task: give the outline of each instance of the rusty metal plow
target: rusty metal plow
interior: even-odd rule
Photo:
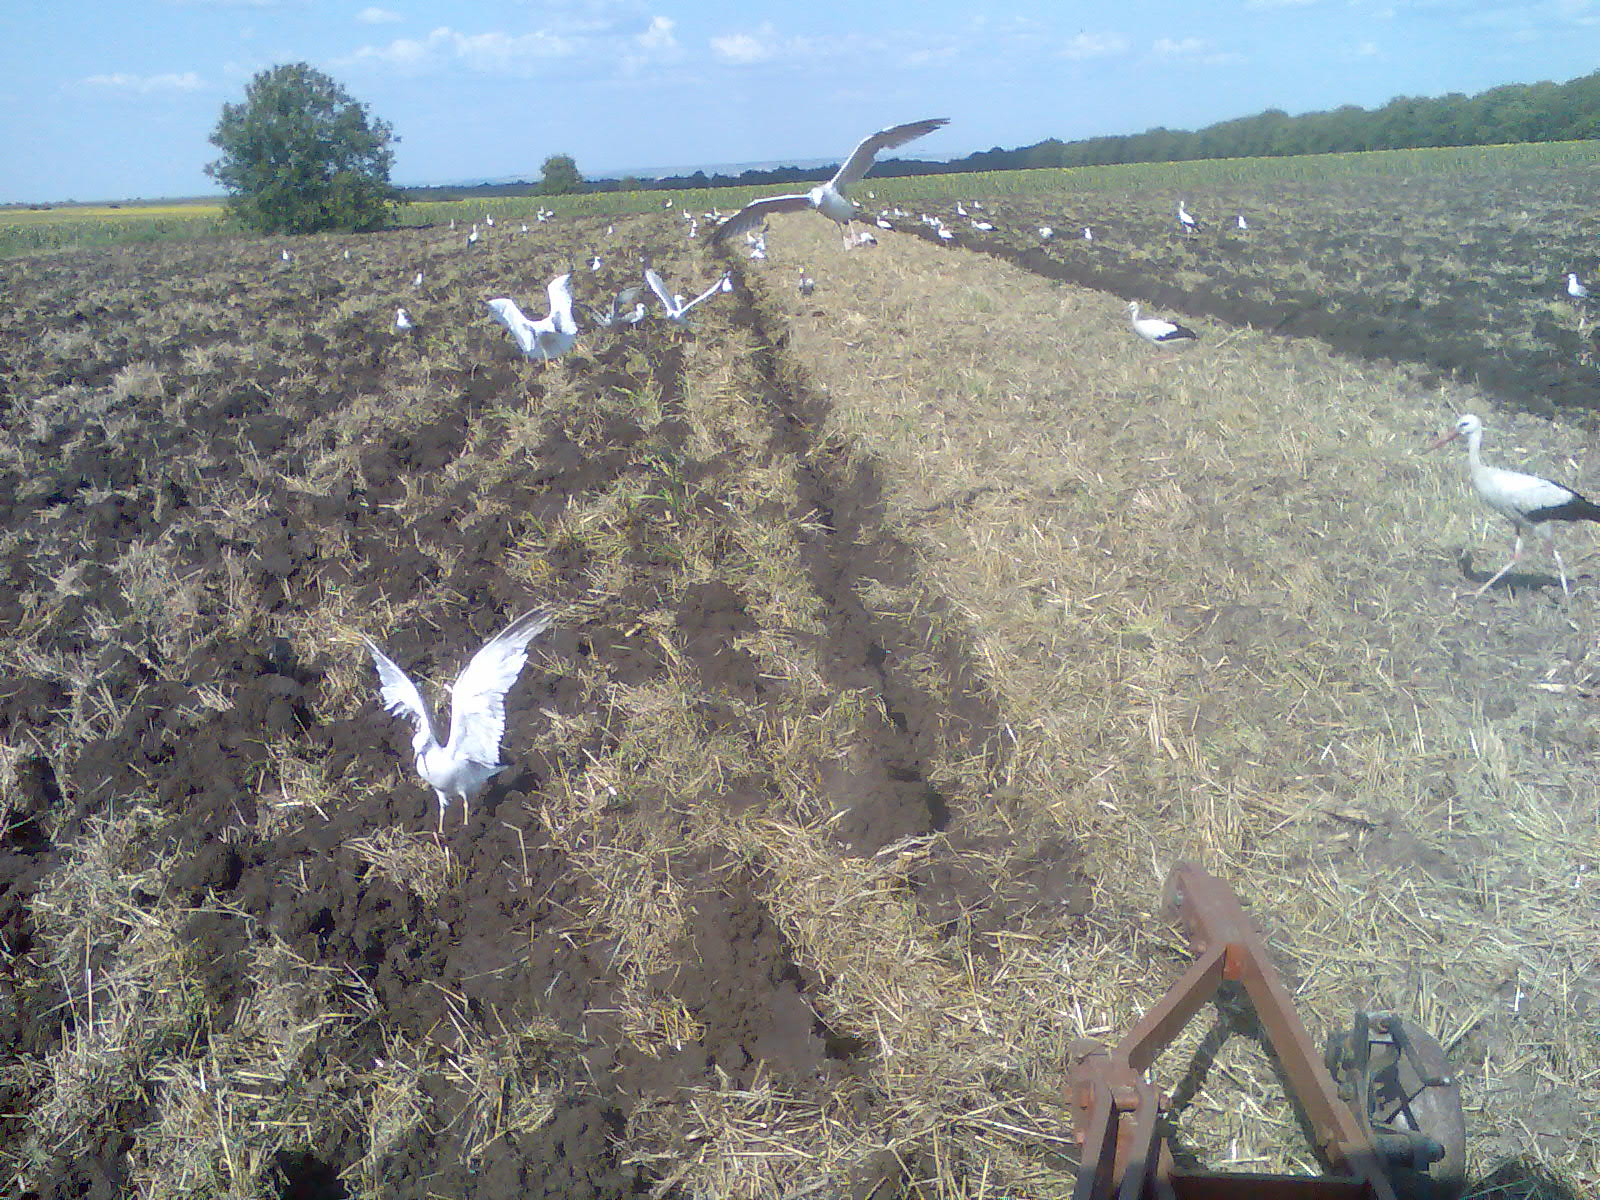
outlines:
[[[1072,1043],[1068,1088],[1082,1153],[1073,1200],[1431,1200],[1452,1200],[1464,1184],[1465,1133],[1458,1090],[1438,1043],[1419,1027],[1391,1013],[1358,1013],[1351,1030],[1332,1041],[1325,1061],[1311,1041],[1261,940],[1229,886],[1192,863],[1179,863],[1168,876],[1164,905],[1187,925],[1195,961],[1158,1004],[1148,1011],[1113,1050],[1088,1038]],[[1226,982],[1238,983],[1248,996],[1330,1174],[1318,1176],[1179,1170],[1160,1119],[1167,1099],[1146,1079],[1148,1067]]]

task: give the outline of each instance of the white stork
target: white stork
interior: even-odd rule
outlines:
[[[397,307],[394,322],[394,328],[397,334],[404,335],[414,330],[415,326],[404,307]]]
[[[1197,232],[1199,228],[1199,223],[1186,209],[1184,200],[1180,198],[1177,207],[1177,219],[1184,234],[1191,235]]]
[[[1249,226],[1243,213],[1236,215],[1236,226],[1239,231],[1248,231]]]
[[[1051,226],[1045,225],[1038,228],[1038,235],[1041,240],[1049,240],[1055,232]]]
[[[1183,325],[1158,318],[1148,317],[1140,317],[1138,302],[1129,302],[1127,309],[1134,332],[1144,339],[1155,344],[1168,344],[1186,340],[1198,340],[1198,334]]]
[[[1087,241],[1093,241],[1094,237],[1092,227],[1086,226],[1083,229],[1083,238]]]
[[[1574,299],[1581,300],[1587,300],[1590,296],[1590,292],[1587,286],[1582,283],[1576,273],[1568,273],[1566,290],[1568,295]]]
[[[529,319],[511,299],[502,297],[485,301],[496,319],[506,326],[524,356],[548,361],[569,352],[577,344],[578,328],[573,316],[573,298],[570,286],[571,274],[567,273],[554,278],[546,288],[552,310],[547,317],[537,321]]]
[[[910,141],[933,132],[949,122],[945,117],[908,123],[878,131],[863,139],[830,180],[811,189],[808,193],[773,196],[754,200],[716,228],[712,235],[714,242],[756,226],[773,212],[790,212],[814,209],[837,224],[843,236],[855,214],[855,208],[845,189],[863,177],[871,167],[879,151],[896,148]]]
[[[441,745],[434,734],[428,711],[414,682],[372,641],[363,637],[378,673],[385,710],[412,723],[415,766],[421,778],[435,789],[439,804],[439,826],[442,834],[445,810],[453,800],[460,800],[465,825],[468,803],[505,767],[497,761],[505,724],[504,698],[525,664],[527,644],[547,628],[552,617],[534,611],[519,617],[477,651],[452,685],[452,711],[448,740]]]
[[[1538,476],[1486,465],[1479,458],[1483,427],[1479,417],[1467,413],[1458,419],[1453,430],[1437,438],[1427,449],[1434,450],[1458,438],[1466,438],[1472,486],[1481,500],[1490,508],[1512,522],[1516,535],[1511,559],[1473,594],[1481,595],[1509,571],[1521,558],[1524,534],[1531,531],[1546,541],[1554,554],[1564,594],[1571,595],[1563,561],[1553,542],[1550,523],[1556,521],[1600,521],[1600,507],[1570,488]]]

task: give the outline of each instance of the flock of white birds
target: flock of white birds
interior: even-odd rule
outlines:
[[[469,802],[504,768],[498,759],[505,725],[504,699],[526,662],[529,643],[550,626],[552,614],[532,611],[520,616],[475,653],[451,686],[452,708],[448,738],[439,742],[417,685],[374,643],[364,638],[378,674],[385,710],[412,723],[416,771],[438,796],[440,834],[449,805],[459,801],[465,822]],[[766,219],[773,214],[813,210],[837,224],[846,250],[873,245],[877,238],[868,230],[851,231],[859,213],[847,190],[867,173],[880,151],[895,148],[943,127],[948,119],[936,118],[891,127],[864,137],[830,180],[805,192],[758,198],[724,220],[715,211],[704,216],[716,223],[709,237],[713,246],[743,232],[750,260],[767,259]],[[1600,521],[1600,508],[1573,490],[1540,477],[1485,465],[1479,456],[1483,427],[1477,416],[1465,415],[1429,449],[1459,438],[1466,439],[1473,488],[1487,506],[1511,522],[1516,533],[1512,558],[1476,591],[1481,595],[1521,560],[1524,534],[1532,532],[1554,547],[1549,534],[1555,521]],[[536,320],[526,315],[511,297],[498,297],[485,302],[494,318],[505,326],[523,356],[548,362],[571,352],[579,338],[570,270],[548,283],[549,314]],[[671,290],[655,268],[645,267],[645,287],[633,286],[617,294],[606,311],[588,310],[595,325],[604,328],[638,324],[646,317],[645,288],[655,296],[667,321],[683,327],[692,310],[735,287],[728,273],[691,300]],[[1174,321],[1141,315],[1137,301],[1126,307],[1132,331],[1149,343],[1165,346],[1198,340],[1198,333]],[[1177,229],[1183,237],[1195,237],[1203,226],[1180,198],[1176,211]],[[957,203],[954,211],[979,233],[992,232],[996,226]],[[956,236],[941,217],[917,218],[947,244]],[[873,221],[878,228],[891,231],[906,211],[885,209]],[[416,326],[402,306],[395,312],[395,332],[409,335]],[[1571,273],[1566,290],[1573,300],[1586,301],[1589,290]],[[800,294],[810,296],[816,284],[802,267],[796,284]],[[690,239],[698,237],[699,219],[685,212]],[[1555,552],[1563,592],[1570,592],[1563,562]],[[1036,231],[1040,241],[1050,241],[1056,230],[1047,224]],[[470,248],[482,237],[475,223],[466,238]],[[1250,227],[1242,213],[1233,222],[1241,233]],[[541,208],[535,219],[545,222],[555,214]],[[1082,239],[1093,242],[1093,228],[1084,226]],[[421,289],[425,276],[419,270],[412,286]],[[588,262],[591,272],[601,268],[597,255]],[[283,262],[292,263],[290,251],[282,251]]]

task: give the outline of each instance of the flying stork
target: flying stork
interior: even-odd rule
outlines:
[[[754,200],[718,226],[712,235],[715,242],[760,224],[771,213],[815,209],[838,225],[842,235],[848,232],[848,226],[855,215],[855,206],[846,193],[847,187],[862,178],[873,165],[876,155],[881,151],[895,148],[933,132],[949,123],[945,117],[912,122],[884,129],[869,135],[860,142],[830,180],[811,189],[808,193],[773,196]]]
[[[1571,595],[1561,555],[1554,545],[1550,523],[1557,521],[1600,521],[1600,507],[1570,488],[1538,476],[1485,465],[1479,457],[1483,426],[1477,415],[1465,414],[1458,419],[1453,429],[1427,446],[1431,451],[1459,438],[1466,438],[1472,486],[1484,504],[1513,523],[1515,537],[1512,558],[1473,594],[1481,595],[1508,572],[1521,558],[1524,535],[1531,531],[1549,544],[1556,561],[1564,594]]]

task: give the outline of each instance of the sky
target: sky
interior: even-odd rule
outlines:
[[[0,43],[0,202],[88,201],[215,194],[203,169],[218,153],[208,140],[224,103],[241,101],[251,76],[276,64],[304,61],[327,73],[398,134],[393,181],[404,186],[538,176],[548,154],[569,153],[587,176],[637,169],[840,158],[874,129],[926,117],[947,116],[951,124],[899,154],[942,159],[991,148],[1167,128],[1187,129],[1276,107],[1294,113],[1546,80],[1564,81],[1600,67],[1600,0],[1144,0],[1137,4],[1031,0],[975,5],[954,0],[814,0],[803,4],[758,0],[509,0],[432,3],[415,0],[83,0],[64,6],[6,0]]]

